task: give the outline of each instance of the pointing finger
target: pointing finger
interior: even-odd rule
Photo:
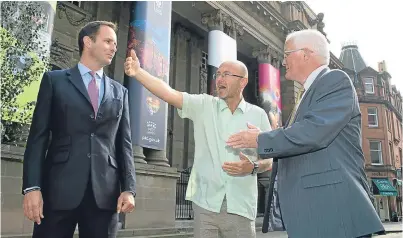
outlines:
[[[133,59],[137,58],[137,56],[134,50],[132,49],[131,48],[130,55]]]

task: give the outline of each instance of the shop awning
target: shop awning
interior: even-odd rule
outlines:
[[[400,186],[402,186],[402,180],[397,179],[397,184]]]
[[[375,185],[374,188],[374,195],[391,196],[397,196],[397,191],[393,186],[389,180],[390,179],[384,178],[373,178],[372,180]]]

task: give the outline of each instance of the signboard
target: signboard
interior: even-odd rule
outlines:
[[[172,5],[170,1],[146,1],[144,2],[133,2],[130,21],[128,45],[128,54],[131,49],[134,49],[140,61],[141,67],[154,76],[167,83],[169,82],[169,69],[171,29],[171,15]],[[129,101],[132,136],[133,144],[148,148],[159,150],[165,150],[167,129],[167,103],[158,98],[150,92],[134,79],[130,78],[126,76],[125,83],[129,91]]]

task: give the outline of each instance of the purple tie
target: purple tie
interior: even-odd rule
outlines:
[[[95,113],[95,115],[97,115],[98,107],[99,89],[97,83],[96,85],[95,72],[91,71],[90,74],[92,75],[92,79],[89,84],[88,87],[88,91],[91,102]]]

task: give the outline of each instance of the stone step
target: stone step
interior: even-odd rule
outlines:
[[[154,238],[158,237],[173,238],[183,238],[192,237],[193,235],[193,228],[180,228],[168,227],[166,228],[155,228],[133,229],[123,229],[119,230],[118,235],[118,237],[126,238],[129,237]],[[2,238],[31,238],[33,234],[22,234],[20,235],[1,235]],[[78,232],[76,232],[75,231],[74,238],[78,238]]]
[[[193,233],[191,232],[187,232],[185,233],[167,234],[154,235],[144,236],[135,236],[125,237],[117,236],[120,238],[189,238],[193,237]]]

